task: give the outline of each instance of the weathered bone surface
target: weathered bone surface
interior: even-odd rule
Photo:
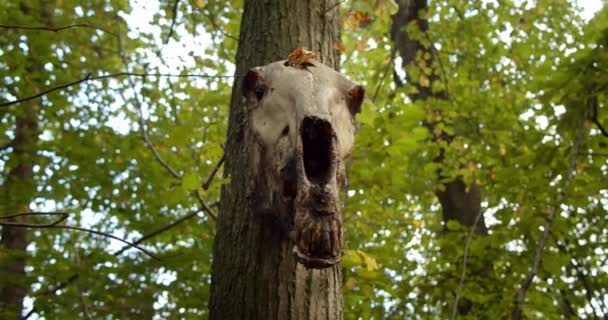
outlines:
[[[294,254],[299,262],[310,268],[324,268],[339,263],[341,256],[342,234],[342,215],[340,211],[339,190],[344,186],[344,160],[350,155],[354,141],[354,117],[360,110],[364,94],[363,87],[352,82],[336,71],[314,60],[305,67],[291,65],[284,60],[251,69],[245,76],[243,82],[243,94],[246,99],[249,132],[255,141],[253,148],[255,194],[248,195],[251,203],[265,220],[273,220],[271,226],[292,240]]]

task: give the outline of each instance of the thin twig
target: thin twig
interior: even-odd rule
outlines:
[[[226,32],[220,27],[217,24],[215,20],[215,18],[212,14],[210,9],[209,9],[207,5],[207,10],[208,14],[205,15],[209,20],[214,29],[219,32],[224,36],[237,42],[239,41],[238,38]]]
[[[592,120],[596,125],[602,134],[606,137],[608,137],[608,131],[603,127],[599,121],[598,116],[598,104],[597,97],[595,96],[591,98],[590,97],[593,110],[592,116]]]
[[[53,212],[35,212],[30,214],[26,213],[16,214],[10,216],[0,217],[0,220],[4,220],[12,218],[21,216],[44,215],[61,215],[61,217],[54,221],[46,224],[32,224],[16,222],[4,222],[0,221],[0,225],[4,225],[21,227],[36,228],[46,228],[55,226],[64,221],[69,217],[69,213]]]
[[[221,157],[212,169],[208,176],[202,185],[202,188],[207,191],[214,177],[225,159],[225,153],[223,153]]]
[[[173,222],[166,225],[147,234],[143,236],[139,239],[133,242],[133,244],[138,245],[144,241],[149,239],[162,233],[176,226],[197,215],[199,211],[195,211],[191,213],[184,216]],[[55,288],[47,290],[39,294],[41,296],[47,295],[54,294],[59,290],[63,289],[69,284],[75,281],[79,278],[79,274],[75,274],[71,276],[71,277],[57,285]],[[119,256],[124,252],[132,246],[125,246],[111,255],[115,256]],[[31,308],[33,309],[21,319],[26,319],[30,316],[35,312],[35,308]]]
[[[182,176],[166,162],[160,155],[154,146],[151,142],[148,135],[145,120],[143,114],[143,107],[139,99],[137,94],[134,94],[134,100],[139,113],[139,120],[143,138],[147,147],[151,150],[157,160],[173,177],[181,180]],[[213,220],[216,220],[216,216],[212,209],[206,204],[198,189],[193,193],[197,199],[202,207]],[[119,50],[125,68],[128,68],[128,62],[126,56],[122,47],[122,42],[119,36]],[[131,85],[133,91],[137,93],[135,83],[128,77],[129,84]]]
[[[69,213],[65,212],[55,211],[51,211],[53,212],[29,212],[13,214],[4,216],[0,216],[0,220],[12,219],[13,218],[24,216],[29,216],[48,215],[46,216],[53,215],[69,215]]]
[[[47,89],[28,97],[18,99],[11,101],[0,103],[0,107],[6,107],[14,104],[18,104],[27,101],[43,96],[52,92],[74,86],[84,82],[125,76],[130,77],[178,77],[183,78],[187,77],[210,78],[232,78],[236,76],[223,76],[221,75],[215,76],[200,74],[183,74],[149,73],[125,72],[120,72],[116,73],[92,77],[90,72],[83,78],[71,82]]]
[[[179,4],[180,0],[175,0],[172,10],[172,20],[167,38],[166,39],[163,44],[167,44],[170,40],[172,36],[174,31],[174,27],[176,23],[177,15],[177,11]]]
[[[146,125],[141,104],[137,100],[139,116],[139,121],[142,133],[142,137],[146,145],[150,150],[153,154],[156,159],[173,177],[177,179],[181,179],[181,175],[166,162],[160,155],[156,149],[153,145],[150,140],[146,129]]]
[[[560,250],[564,253],[570,256],[569,262],[572,267],[577,275],[577,277],[585,290],[585,296],[587,300],[593,311],[595,319],[600,319],[598,313],[593,303],[593,300],[596,299],[603,305],[598,307],[600,307],[600,314],[604,312],[603,308],[604,309],[608,310],[602,298],[597,298],[587,277],[581,268],[581,264],[577,258],[570,250],[568,241],[564,239],[560,241],[556,235],[551,231],[550,235],[555,241],[558,248]]]
[[[47,228],[63,229],[80,231],[102,236],[122,242],[126,244],[139,250],[150,257],[156,260],[161,260],[158,258],[147,250],[141,247],[126,240],[120,238],[111,234],[91,229],[73,226],[61,225],[56,225],[56,223],[44,224],[33,224],[13,222],[4,222],[0,221],[0,226],[6,226],[22,228],[38,228],[42,229]]]
[[[204,211],[206,211],[210,218],[211,218],[215,221],[217,218],[217,216],[209,206],[204,200],[200,191],[198,189],[194,191],[195,198],[196,197]]]
[[[143,236],[138,240],[133,242],[134,244],[138,244],[144,241],[160,234],[176,226],[193,217],[197,215],[200,211],[197,210],[178,219],[168,224],[149,233]],[[124,247],[117,251],[111,255],[117,256],[121,254],[129,248],[128,246],[124,246]]]
[[[483,215],[481,209],[476,216],[472,227],[467,236],[464,249],[463,258],[462,269],[452,309],[450,320],[454,320],[456,317],[458,306],[459,300],[461,296],[466,276],[466,272],[470,245],[472,241],[473,235],[474,235],[481,217]]]
[[[114,36],[116,36],[116,34],[112,32],[100,27],[87,24],[73,24],[65,26],[59,27],[54,27],[38,26],[36,27],[28,26],[10,25],[0,24],[0,28],[7,29],[35,30],[48,31],[57,32],[62,31],[67,29],[80,28],[88,28],[98,30]]]
[[[394,64],[393,64],[396,54],[395,50],[393,49],[390,54],[390,59],[388,63],[380,80],[379,81],[374,93],[371,99],[372,103],[375,103],[375,101],[382,85],[389,71]]]
[[[576,166],[576,158],[578,157],[583,138],[584,126],[588,114],[589,106],[585,106],[584,112],[577,130],[572,153],[570,160],[566,179],[562,188],[558,193],[556,199],[556,203],[551,208],[548,216],[543,228],[543,233],[536,247],[532,264],[526,278],[525,278],[517,292],[515,299],[515,305],[512,317],[515,320],[521,320],[522,308],[525,298],[526,293],[533,281],[537,273],[542,260],[542,255],[545,244],[548,238],[559,207],[565,199],[565,191],[570,185],[574,177],[574,173]],[[592,100],[587,102],[591,104]]]

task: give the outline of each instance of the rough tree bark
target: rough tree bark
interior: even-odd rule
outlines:
[[[339,40],[339,6],[335,0],[252,0],[245,3],[236,61],[236,74],[231,101],[226,152],[225,174],[231,177],[231,183],[222,190],[220,213],[217,222],[217,234],[215,239],[210,304],[210,319],[342,319],[341,271],[339,265],[320,270],[308,270],[296,262],[291,251],[292,245],[269,220],[255,213],[245,195],[251,194],[251,149],[244,143],[243,134],[247,125],[241,97],[241,78],[250,68],[286,58],[288,53],[299,46],[320,52],[319,60],[336,70],[339,66],[339,54],[333,47]]]

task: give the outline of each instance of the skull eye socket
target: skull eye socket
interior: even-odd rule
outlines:
[[[264,87],[262,86],[258,86],[257,88],[256,86],[255,93],[254,91],[257,101],[261,101],[264,96],[266,91]]]
[[[286,127],[282,130],[281,135],[282,136],[287,136],[289,133],[289,126],[284,126]]]
[[[330,123],[324,120],[308,117],[303,120],[301,132],[302,136],[303,156],[304,167],[307,179],[311,182],[317,184],[327,183],[331,177],[330,176],[332,161],[331,157],[333,150],[334,133]]]

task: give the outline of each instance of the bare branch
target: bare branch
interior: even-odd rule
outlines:
[[[391,50],[390,59],[388,63],[380,80],[379,80],[374,93],[371,99],[372,103],[375,103],[375,101],[382,85],[389,71],[394,64],[393,64],[396,54],[395,49]]]
[[[209,187],[214,177],[221,166],[225,158],[225,153],[224,153],[215,165],[209,174],[202,186],[204,190],[207,190]]]
[[[69,213],[65,212],[29,212],[27,213],[22,213],[14,214],[6,216],[1,216],[0,219],[1,220],[13,219],[17,217],[28,216],[51,215],[61,215],[61,217],[54,221],[50,223],[46,224],[27,224],[15,222],[4,222],[0,221],[0,225],[4,224],[9,225],[17,225],[17,226],[21,225],[21,227],[40,228],[52,227],[64,221],[69,217]]]
[[[135,244],[139,244],[144,241],[160,234],[176,226],[193,217],[197,215],[200,211],[197,210],[178,219],[168,224],[149,233],[143,236],[139,240],[132,242]],[[129,246],[124,246],[124,247],[112,254],[115,256],[117,256],[121,254],[129,248]]]
[[[477,229],[477,225],[479,222],[482,215],[483,215],[481,209],[477,215],[476,214],[475,220],[467,236],[464,249],[463,258],[463,264],[461,273],[457,289],[456,294],[452,308],[452,312],[449,320],[457,319],[456,318],[458,307],[459,300],[462,294],[462,290],[465,282],[469,251],[470,245],[472,241],[473,236]]]
[[[217,219],[217,216],[209,206],[210,205],[207,205],[202,196],[202,195],[199,190],[195,190],[194,193],[199,202],[202,207],[207,213],[214,221]]]
[[[0,216],[0,220],[12,219],[13,218],[24,216],[37,216],[44,215],[48,216],[57,215],[69,215],[69,213],[65,212],[54,211],[50,212],[32,212],[18,213],[4,216]]]
[[[59,27],[52,27],[40,26],[34,27],[30,26],[26,26],[10,25],[0,24],[0,28],[5,29],[10,29],[31,30],[35,30],[48,31],[57,32],[69,29],[78,28],[88,28],[101,31],[111,35],[116,36],[116,34],[105,29],[100,27],[87,24],[73,24],[65,26]]]
[[[155,73],[120,72],[116,73],[92,77],[90,72],[83,78],[64,84],[44,90],[31,96],[10,101],[0,103],[0,107],[5,107],[38,98],[52,92],[74,86],[84,82],[98,80],[109,79],[107,78],[128,77],[177,77],[184,78],[188,77],[207,78],[232,78],[236,76],[215,76],[200,74],[177,74]]]
[[[172,20],[166,40],[165,39],[164,44],[167,44],[170,40],[173,34],[175,25],[176,23],[177,15],[177,11],[179,4],[180,0],[175,0],[172,10]]]
[[[565,191],[571,183],[574,177],[574,173],[576,165],[576,158],[578,157],[583,138],[584,126],[589,110],[589,106],[585,106],[584,113],[577,130],[572,153],[569,163],[567,175],[562,188],[557,195],[555,204],[551,208],[548,216],[543,228],[543,233],[536,247],[532,264],[528,273],[517,292],[515,299],[515,307],[512,316],[513,320],[520,320],[522,315],[522,308],[525,298],[526,293],[533,281],[537,273],[542,260],[542,256],[545,244],[550,234],[550,231],[558,211],[558,207],[561,205],[565,198]]]
[[[157,160],[173,177],[177,179],[181,179],[182,177],[179,173],[168,164],[160,155],[151,142],[148,135],[147,130],[146,123],[143,114],[143,108],[137,94],[134,95],[134,100],[139,113],[139,121],[142,133],[143,138],[146,145],[151,151],[154,155]],[[202,196],[197,189],[194,193],[202,207],[214,221],[216,219],[216,215],[205,202]],[[119,36],[119,49],[124,66],[128,69],[128,62],[123,50],[121,43],[121,39]],[[136,92],[136,87],[134,82],[129,78],[128,80],[133,90]]]
[[[209,20],[214,29],[219,32],[225,37],[233,40],[237,42],[239,41],[238,38],[226,32],[220,27],[217,24],[215,18],[211,12],[207,5],[207,10],[208,14],[205,15]]]
[[[22,228],[41,228],[39,229],[50,228],[63,229],[80,231],[105,237],[119,241],[126,244],[139,250],[150,257],[156,260],[161,260],[148,251],[141,247],[126,240],[120,238],[111,234],[91,229],[73,226],[61,225],[56,225],[61,221],[65,220],[65,218],[61,218],[60,221],[56,221],[52,223],[46,224],[34,224],[14,222],[4,222],[0,221],[0,226],[8,226]]]
[[[153,145],[150,140],[147,132],[145,120],[143,116],[143,112],[142,107],[138,100],[136,98],[136,103],[138,104],[139,120],[140,125],[142,133],[142,137],[146,145],[151,151],[156,159],[173,177],[177,179],[181,179],[181,175],[166,162],[160,155],[156,149]]]

